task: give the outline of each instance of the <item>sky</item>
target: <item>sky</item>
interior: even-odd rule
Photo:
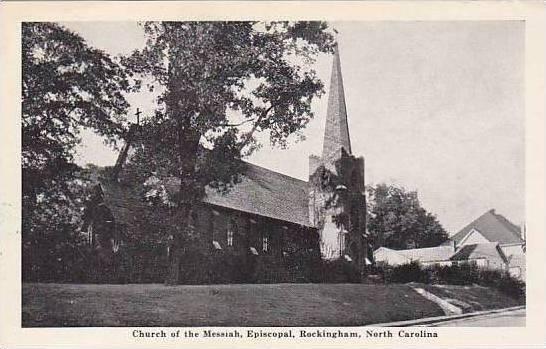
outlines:
[[[437,216],[441,224],[451,233],[455,233],[487,210],[494,208],[517,225],[523,225],[524,218],[524,21],[438,22],[414,21],[404,22],[383,21],[379,22],[330,22],[337,30],[353,155],[365,157],[366,184],[388,183],[398,185],[410,190],[417,190],[422,205]],[[291,141],[288,149],[271,148],[267,143],[247,161],[304,180],[308,179],[308,155],[321,153],[326,113],[327,92],[312,105],[315,117],[303,132],[307,139],[299,142]],[[145,42],[144,34],[136,22],[71,22],[62,24],[80,34],[92,45],[114,55],[125,54],[142,47]],[[82,145],[77,152],[79,164],[113,165],[117,153],[103,145],[99,137],[84,131]],[[139,108],[148,116],[154,109],[153,95],[144,92],[127,96],[133,113]],[[314,67],[328,91],[332,60],[332,55],[321,55]]]

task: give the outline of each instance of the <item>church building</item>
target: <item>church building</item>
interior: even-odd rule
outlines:
[[[245,162],[240,181],[225,194],[209,187],[200,205],[192,210],[190,226],[198,241],[180,256],[179,283],[246,282],[313,282],[317,264],[326,261],[338,261],[349,266],[362,276],[372,257],[366,234],[366,209],[364,181],[364,159],[352,154],[339,52],[336,47],[333,59],[322,154],[309,156],[309,179],[305,181]],[[99,251],[105,261],[112,261],[123,250],[124,240],[136,231],[143,235],[151,209],[135,186],[128,186],[107,175],[97,175],[93,198],[85,210],[84,231],[92,249]],[[133,251],[127,263],[130,273],[142,273],[151,264],[168,265],[169,251],[168,240],[163,251]],[[130,143],[122,150],[113,172],[122,171]],[[129,278],[129,282],[144,282],[155,279],[141,275]]]

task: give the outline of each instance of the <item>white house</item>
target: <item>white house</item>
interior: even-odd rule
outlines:
[[[470,245],[488,243],[497,243],[507,260],[507,268],[512,275],[524,279],[526,267],[525,258],[525,236],[521,229],[503,216],[495,212],[495,210],[491,209],[470,223],[453,236],[443,245],[453,245],[457,249]]]
[[[452,246],[438,246],[436,247],[400,250],[395,250],[383,247],[378,248],[374,253],[374,258],[377,263],[383,263],[391,265],[399,265],[409,263],[413,261],[419,262],[423,266],[435,264],[444,265],[451,265],[450,257],[454,254],[455,250]]]
[[[512,275],[522,279],[525,279],[525,241],[520,229],[501,215],[496,214],[494,210],[490,210],[466,226],[449,240],[440,246],[426,248],[397,250],[381,247],[374,251],[374,258],[377,263],[385,263],[391,265],[400,265],[415,261],[424,266],[433,265],[449,265],[472,262],[482,267],[499,270],[508,270]]]

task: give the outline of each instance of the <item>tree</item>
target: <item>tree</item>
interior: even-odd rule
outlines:
[[[313,116],[310,106],[313,98],[323,93],[323,85],[309,65],[319,52],[332,52],[334,39],[325,22],[148,22],[143,24],[147,39],[146,48],[133,54],[124,62],[138,73],[152,77],[156,86],[160,86],[159,106],[155,116],[145,123],[143,144],[132,159],[132,165],[139,169],[132,172],[142,181],[153,174],[162,178],[174,175],[179,181],[179,192],[171,201],[176,205],[177,215],[185,226],[193,204],[201,198],[207,185],[226,191],[237,181],[241,163],[236,160],[248,155],[259,147],[257,133],[266,132],[272,144],[285,147],[289,136],[299,133]],[[174,258],[168,283],[177,283],[178,260]],[[173,252],[181,243],[184,235],[181,231],[174,239]]]
[[[131,82],[131,73],[105,53],[87,45],[83,38],[56,23],[36,22],[22,24],[22,114],[23,244],[28,251],[33,246],[47,250],[43,242],[60,240],[52,235],[73,232],[77,227],[77,218],[80,214],[83,177],[80,168],[74,162],[75,147],[80,141],[79,135],[82,128],[88,128],[105,137],[106,142],[112,144],[124,132],[123,125],[128,106],[123,93],[138,88],[138,81]],[[65,242],[70,240],[66,235]]]
[[[22,144],[23,200],[32,207],[35,203],[38,196],[48,186],[54,184],[62,185],[78,168],[73,162],[75,147],[80,141],[79,134],[82,127],[90,128],[113,143],[119,135],[123,133],[123,120],[129,106],[122,93],[131,91],[128,72],[104,52],[88,46],[82,37],[55,23],[34,22],[22,24]]]
[[[416,191],[406,191],[404,188],[383,184],[367,188],[367,210],[368,214],[367,223],[367,229],[370,234],[374,248],[383,246],[388,248],[397,249],[417,248],[437,246],[448,239],[448,234],[434,215],[426,211],[420,204]]]

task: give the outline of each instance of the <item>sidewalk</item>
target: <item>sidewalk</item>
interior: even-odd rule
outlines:
[[[367,327],[403,327],[420,326],[424,326],[431,325],[447,321],[469,318],[485,315],[496,314],[518,310],[525,309],[525,306],[518,306],[514,307],[481,311],[477,312],[454,315],[441,316],[418,319],[402,321],[367,325]]]

